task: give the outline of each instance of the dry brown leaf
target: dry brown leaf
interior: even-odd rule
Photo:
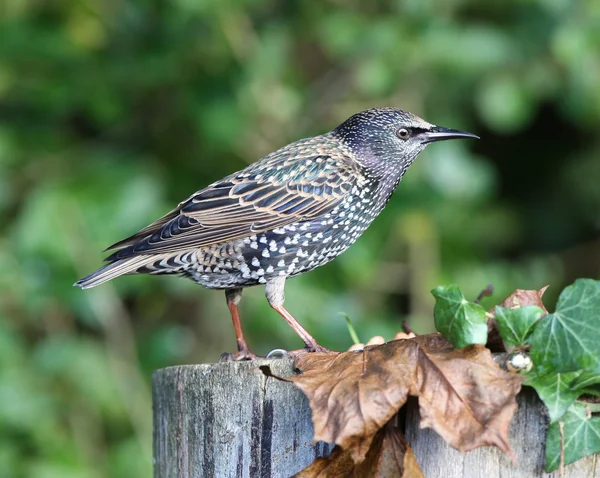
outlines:
[[[518,289],[497,305],[507,308],[521,307],[525,306],[534,305],[540,307],[545,313],[549,313],[542,302],[542,296],[549,286],[548,285],[538,290],[530,290]],[[498,330],[497,323],[495,317],[495,307],[488,311],[489,317],[487,322],[488,328],[488,340],[487,347],[496,352],[510,351],[514,348],[504,346]]]
[[[376,345],[380,345],[386,342],[383,336],[373,336],[366,344],[366,346]],[[347,350],[348,351],[355,351],[362,350],[365,348],[365,344],[361,343],[355,343],[350,346]]]
[[[520,307],[532,305],[535,305],[543,309],[545,313],[548,313],[542,301],[542,296],[549,286],[548,285],[538,290],[528,290],[518,289],[499,304],[497,305],[507,308]]]
[[[508,426],[516,408],[515,396],[519,392],[522,378],[504,371],[495,364],[489,351],[479,344],[455,351],[450,344],[437,333],[403,340],[393,341],[358,352],[301,354],[296,358],[295,365],[302,373],[289,378],[306,394],[312,410],[315,433],[314,440],[335,443],[349,452],[355,464],[363,461],[377,432],[392,418],[410,395],[419,397],[422,427],[430,427],[437,431],[449,444],[463,452],[485,445],[495,445],[513,458],[508,439]]]
[[[319,458],[306,468],[294,476],[294,478],[384,478],[392,477],[415,478],[425,478],[412,451],[403,435],[397,427],[388,424],[375,435],[370,448],[363,462],[359,464],[355,464],[349,451],[337,446],[328,458]]]
[[[394,336],[394,340],[401,340],[408,339],[416,337],[416,334],[413,332],[405,333],[407,332],[399,332]]]
[[[350,346],[347,351],[356,351],[363,350],[365,346],[363,343],[355,343]]]

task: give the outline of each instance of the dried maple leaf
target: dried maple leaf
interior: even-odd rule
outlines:
[[[356,352],[303,354],[296,357],[295,365],[302,373],[288,378],[306,394],[312,410],[315,432],[314,439],[336,444],[349,453],[356,464],[363,461],[377,432],[396,414],[409,395],[418,396],[421,415],[421,427],[432,427],[451,445],[463,452],[485,445],[495,445],[513,458],[508,439],[508,426],[516,408],[515,396],[519,392],[522,378],[502,370],[495,364],[489,351],[481,345],[473,345],[461,350],[454,350],[450,344],[437,333],[404,340],[393,341]]]
[[[397,427],[388,424],[375,435],[370,448],[363,462],[359,464],[355,464],[349,451],[337,446],[328,458],[319,458],[306,468],[296,474],[294,478],[335,478],[339,477],[352,478],[386,478],[390,477],[425,478],[412,451],[403,435]]]

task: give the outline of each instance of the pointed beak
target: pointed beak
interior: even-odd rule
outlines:
[[[479,139],[479,137],[471,133],[456,130],[437,126],[435,126],[429,131],[427,131],[421,134],[423,144],[431,143],[431,142],[447,140],[451,139],[455,139],[470,138]]]

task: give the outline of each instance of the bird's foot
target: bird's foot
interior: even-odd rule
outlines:
[[[291,351],[287,352],[290,356],[294,357],[301,354],[308,353],[316,352],[317,353],[331,353],[332,351],[331,350],[321,346],[319,344],[315,343],[315,344],[308,345],[304,348]]]
[[[226,362],[234,361],[253,360],[257,359],[256,355],[247,349],[243,349],[235,353],[230,353],[226,352],[222,354],[219,360],[219,363]]]
[[[315,342],[316,343],[306,345],[305,349],[307,352],[328,353],[332,352],[331,350],[324,347]]]
[[[284,358],[289,357],[290,353],[289,351],[282,349],[274,349],[267,354],[265,358],[268,359]]]

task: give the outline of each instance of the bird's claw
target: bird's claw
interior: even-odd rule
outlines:
[[[290,354],[291,353],[286,350],[282,349],[275,349],[271,351],[266,355],[266,359],[279,358],[284,358],[289,356]]]
[[[330,350],[317,344],[311,347],[307,347],[306,349],[308,352],[325,353],[329,353],[332,351]]]
[[[310,353],[331,353],[331,350],[321,346],[317,344],[311,346],[307,346],[301,349],[292,350],[288,352],[288,356],[295,357],[301,354]]]
[[[247,350],[241,350],[235,353],[226,352],[220,355],[219,363],[235,361],[253,360],[257,358],[255,354],[246,349]]]
[[[221,355],[218,362],[219,363],[229,362],[234,360],[233,358],[233,354],[228,352],[225,352],[221,354]]]

